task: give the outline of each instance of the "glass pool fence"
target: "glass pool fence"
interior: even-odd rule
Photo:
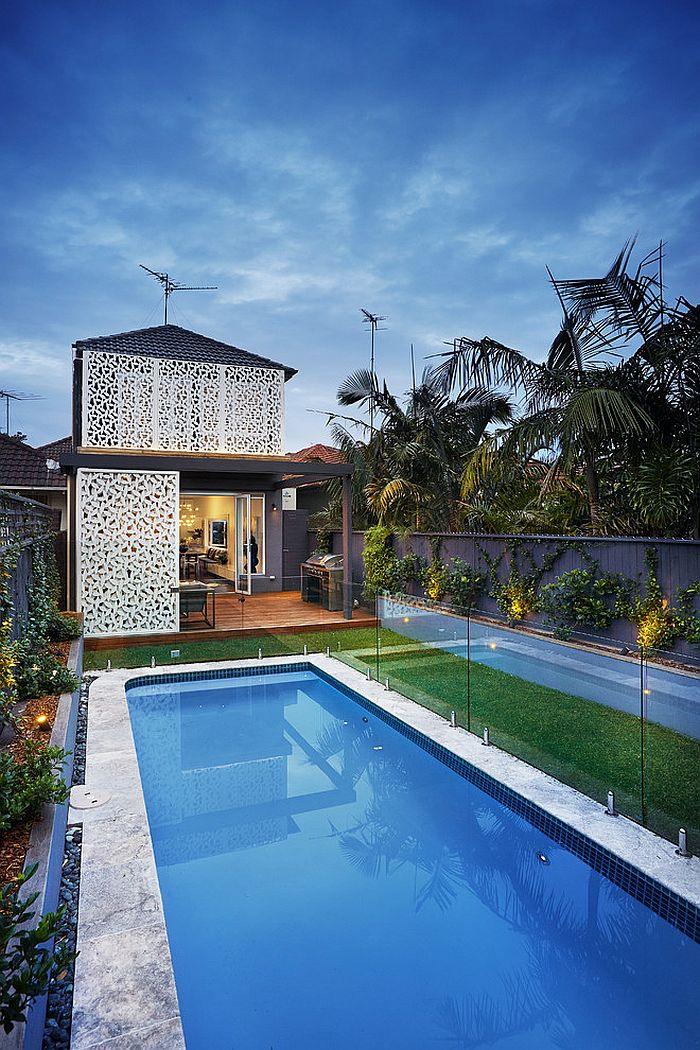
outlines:
[[[376,627],[371,631],[343,630],[329,647],[332,655],[410,699],[510,753],[636,821],[677,844],[681,828],[693,853],[700,851],[700,659],[657,650],[641,649],[631,643],[579,632],[569,642],[522,626],[507,625],[467,610],[460,613],[435,602],[404,595],[382,594],[376,600]]]

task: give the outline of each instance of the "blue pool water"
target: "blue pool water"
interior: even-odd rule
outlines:
[[[128,700],[152,836],[188,1050],[417,1050],[497,1046],[507,1050],[581,1048],[687,1048],[698,1047],[697,989],[700,985],[700,946],[311,671],[240,678],[137,686],[128,690]]]

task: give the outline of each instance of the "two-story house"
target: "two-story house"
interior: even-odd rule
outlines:
[[[181,585],[188,553],[195,552],[230,587],[246,595],[292,587],[284,578],[282,491],[321,478],[342,477],[344,488],[344,616],[352,617],[350,465],[291,460],[283,455],[285,383],[297,373],[293,368],[171,324],[84,340],[74,343],[73,384],[73,452],[60,458],[68,479],[69,604],[83,612],[86,637],[177,633],[181,626]]]

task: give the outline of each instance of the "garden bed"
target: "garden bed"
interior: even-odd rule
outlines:
[[[48,694],[26,701],[20,705],[19,724],[22,738],[9,739],[0,746],[0,751],[16,752],[21,745],[21,741],[29,739],[42,744],[48,743],[52,733],[61,697],[60,694]],[[18,825],[0,832],[0,884],[4,885],[19,875],[23,869],[34,821],[30,819]],[[63,665],[73,670],[69,663],[71,642],[57,642],[50,646],[51,653],[57,657]],[[40,723],[36,720],[40,718],[46,719]]]
[[[39,895],[32,906],[36,918],[57,908],[68,808],[68,800],[58,804],[44,804],[37,820],[24,822],[4,831],[0,836],[3,863],[9,877],[36,865],[36,872],[22,889],[20,895],[24,899],[35,894]],[[26,702],[20,716],[20,723],[25,729],[28,738],[69,752],[63,762],[62,775],[67,785],[71,783],[73,764],[72,748],[74,744],[79,692],[78,690],[58,696],[42,696]],[[47,996],[41,996],[33,1001],[28,1011],[26,1024],[16,1024],[11,1033],[5,1036],[3,1045],[14,1050],[37,1050],[41,1047]],[[69,643],[59,643],[67,668],[80,678],[82,668],[83,643],[82,638]],[[46,714],[47,718],[43,725],[51,724],[50,732],[36,723],[37,716]],[[19,741],[7,742],[7,749],[18,746]]]

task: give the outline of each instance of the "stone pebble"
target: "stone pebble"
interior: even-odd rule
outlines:
[[[53,979],[50,985],[42,1050],[69,1050],[71,1030],[74,968],[73,964],[61,980]],[[75,952],[77,934],[77,919],[80,878],[80,864],[82,844],[82,825],[68,825],[66,832],[64,858],[58,904],[66,908],[67,946]],[[73,763],[73,784],[84,783],[87,730],[87,710],[90,679],[83,679],[79,703]]]

